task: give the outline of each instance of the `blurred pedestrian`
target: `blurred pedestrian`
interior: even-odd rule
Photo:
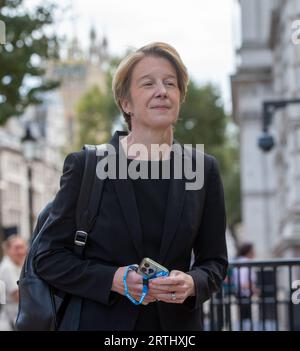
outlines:
[[[259,294],[259,291],[257,287],[257,283],[256,272],[248,266],[244,266],[246,267],[235,268],[233,272],[233,279],[234,285],[236,289],[236,296],[238,299],[240,317],[242,326],[242,330],[249,330],[251,325],[252,315],[252,310],[251,297],[256,294]],[[236,260],[241,262],[245,262],[251,260],[255,258],[255,254],[254,245],[250,242],[244,242],[239,248]]]
[[[4,256],[2,261],[0,265],[0,279],[4,284],[5,288],[6,302],[2,307],[1,311],[2,329],[4,324],[7,330],[14,330],[14,324],[16,319],[18,308],[19,297],[17,281],[18,281],[27,251],[27,245],[24,239],[17,235],[10,235],[3,243],[3,248]]]

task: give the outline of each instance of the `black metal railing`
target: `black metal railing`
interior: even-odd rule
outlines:
[[[254,331],[300,330],[300,259],[273,259],[271,260],[239,260],[231,261],[229,267],[227,276],[223,284],[222,289],[203,305],[203,324],[205,330]]]

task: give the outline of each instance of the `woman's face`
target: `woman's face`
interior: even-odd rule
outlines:
[[[130,100],[125,100],[122,106],[125,112],[131,112],[132,130],[136,127],[146,127],[154,129],[164,129],[175,123],[179,114],[180,102],[180,92],[178,85],[176,71],[170,62],[166,59],[161,57],[147,56],[137,63],[132,72],[130,90]]]

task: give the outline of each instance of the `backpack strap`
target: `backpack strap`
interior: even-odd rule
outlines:
[[[98,146],[92,145],[84,145],[85,155],[85,165],[76,211],[76,221],[77,229],[74,240],[74,252],[80,257],[84,258],[84,251],[88,237],[88,233],[92,228],[95,222],[98,212],[103,190],[104,180],[99,179],[96,174],[96,168],[98,159],[97,156],[97,151],[98,147],[102,148],[106,148],[106,143]]]

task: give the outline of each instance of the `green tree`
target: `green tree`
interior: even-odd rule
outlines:
[[[107,103],[107,116],[111,119],[113,124],[117,122],[125,131],[126,127],[127,129],[125,121],[119,109],[116,105],[113,94],[112,93],[112,84],[114,73],[117,67],[121,61],[123,57],[113,56],[109,58],[109,60],[106,72],[106,93],[105,95]]]
[[[77,134],[76,147],[81,148],[83,144],[87,143],[92,144],[98,144],[106,142],[109,140],[114,123],[115,123],[120,115],[119,110],[115,103],[111,88],[114,71],[121,59],[117,57],[110,57],[105,73],[106,75],[106,84],[105,91],[101,91],[98,87],[94,86],[81,98],[77,106],[76,116],[77,124]],[[121,121],[120,124],[124,125]]]
[[[225,191],[225,197],[227,216],[227,223],[234,240],[237,245],[238,240],[235,228],[241,219],[240,200],[240,179],[237,135],[232,132],[229,135],[228,128],[230,121],[229,116],[227,116],[221,102],[218,90],[210,84],[199,87],[192,79],[189,86],[185,103],[181,106],[180,116],[175,128],[175,138],[182,143],[191,144],[204,144],[205,152],[214,155],[218,160]]]
[[[98,144],[107,142],[111,135],[112,127],[118,112],[116,108],[112,104],[111,97],[106,93],[102,92],[98,86],[93,86],[80,100],[77,106],[77,112],[76,116],[78,124],[76,145],[80,148],[86,143],[91,144]]]
[[[227,221],[228,227],[236,245],[236,249],[238,248],[240,239],[239,238],[236,229],[236,225],[241,222],[241,209],[240,176],[239,147],[238,149],[237,135],[235,134],[228,138],[227,142],[223,151],[225,162],[225,168],[222,174],[225,192],[225,199],[227,215]]]
[[[54,5],[39,5],[32,12],[24,8],[23,0],[0,0],[0,19],[6,24],[6,45],[0,45],[0,124],[4,124],[10,116],[19,116],[29,104],[37,104],[41,102],[41,95],[40,93],[54,88],[59,84],[57,82],[43,78],[44,72],[43,64],[46,59],[57,57],[58,47],[58,41],[55,36],[45,33],[53,23],[54,9]]]
[[[175,128],[175,136],[180,142],[194,144],[199,143],[204,144],[205,150],[206,152],[214,154],[218,157],[219,150],[224,144],[226,140],[225,132],[228,119],[220,102],[220,97],[216,88],[210,84],[200,87],[192,80],[190,80],[186,100],[181,107],[179,119]]]

